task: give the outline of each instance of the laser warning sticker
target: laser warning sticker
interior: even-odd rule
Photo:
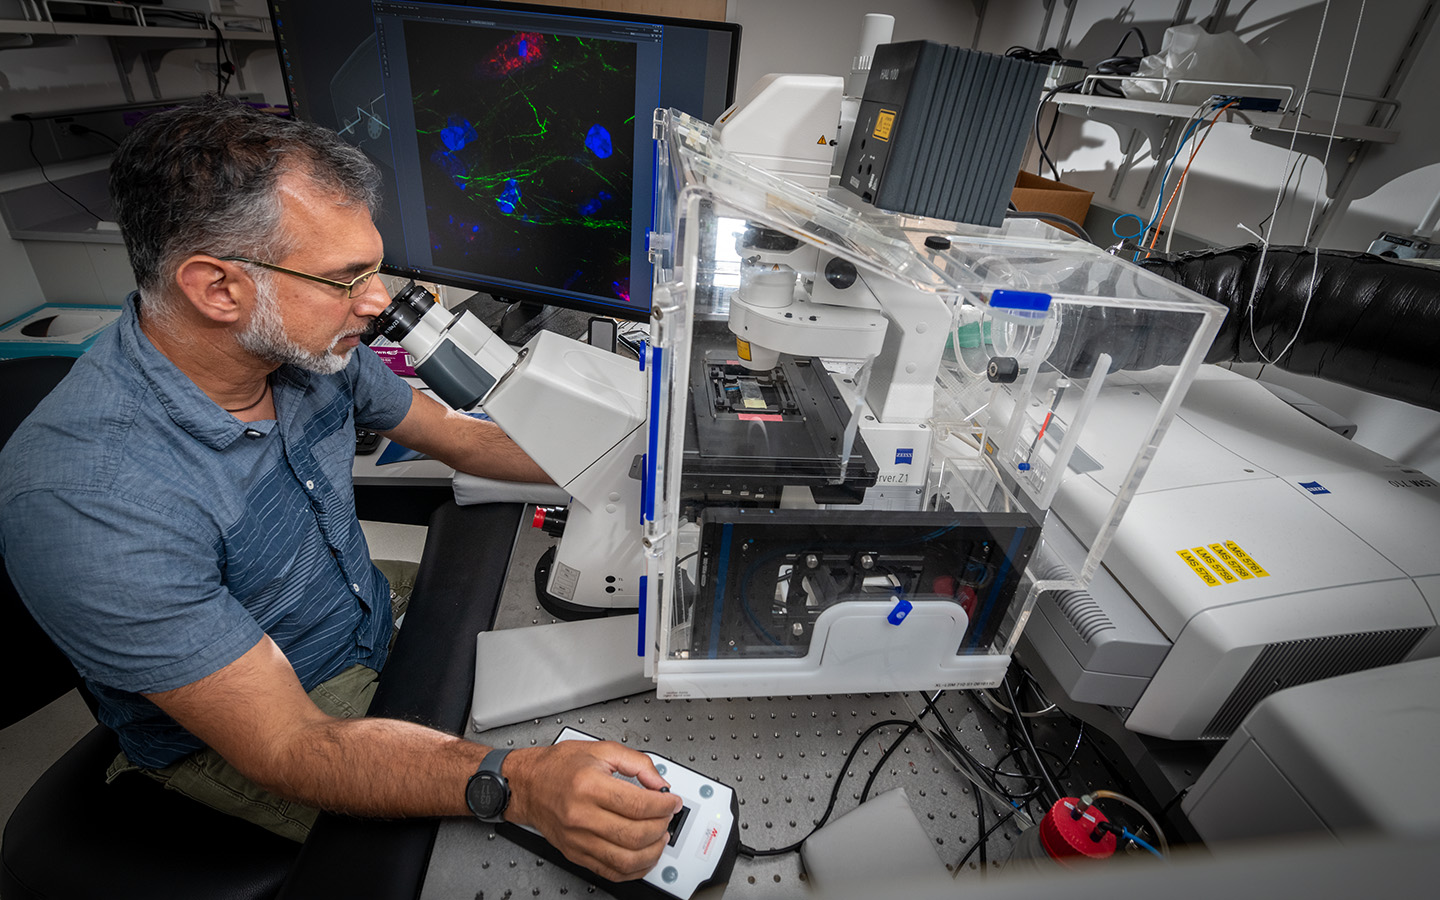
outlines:
[[[1269,573],[1235,542],[1229,540],[1175,551],[1195,574],[1209,586],[1238,583],[1260,577],[1268,577]]]
[[[888,142],[897,117],[897,112],[882,109],[878,114],[873,132],[873,137],[879,140]]]

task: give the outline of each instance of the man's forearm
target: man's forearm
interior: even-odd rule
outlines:
[[[462,472],[500,480],[546,483],[552,480],[499,426],[446,408],[416,390],[410,411],[400,425],[385,434],[408,448],[423,452]]]
[[[454,457],[443,460],[459,471],[484,477],[510,481],[549,483],[552,479],[496,424],[470,419],[477,428],[468,429],[468,438],[449,451]]]
[[[383,817],[466,815],[464,786],[490,748],[419,725],[394,719],[363,718],[320,721],[291,738],[270,760],[265,772],[248,773],[253,779],[283,797],[325,810],[362,816]]]

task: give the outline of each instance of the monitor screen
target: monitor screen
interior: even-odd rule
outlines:
[[[654,204],[653,111],[673,107],[711,122],[733,101],[739,42],[739,25],[505,3],[421,2],[394,0],[275,0],[270,5],[292,114],[333,129],[367,153],[381,168],[385,196],[377,225],[385,243],[386,272],[487,292],[502,300],[559,305],[623,318],[644,319],[650,310],[651,270],[646,251]]]

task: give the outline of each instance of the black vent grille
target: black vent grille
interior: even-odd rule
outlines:
[[[1261,653],[1204,730],[1201,739],[1225,739],[1232,735],[1246,715],[1267,695],[1292,686],[1395,663],[1402,661],[1430,630],[1426,627],[1391,631],[1329,636],[1270,644]]]

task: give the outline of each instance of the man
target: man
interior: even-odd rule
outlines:
[[[111,166],[111,192],[139,287],[122,315],[14,436],[0,458],[0,551],[27,606],[84,677],[124,752],[109,777],[135,767],[181,792],[302,841],[318,808],[365,816],[481,815],[534,826],[571,859],[612,880],[639,877],[657,861],[679,803],[645,755],[613,743],[570,742],[506,754],[410,723],[362,717],[387,654],[392,625],[388,583],[370,561],[354,509],[350,479],[356,423],[470,473],[514,480],[544,480],[544,473],[496,427],[446,409],[403,384],[359,340],[389,298],[377,277],[383,243],[371,220],[377,201],[376,174],[364,156],[329,132],[214,99],[149,117],[128,137]],[[635,775],[644,789],[612,776]]]

